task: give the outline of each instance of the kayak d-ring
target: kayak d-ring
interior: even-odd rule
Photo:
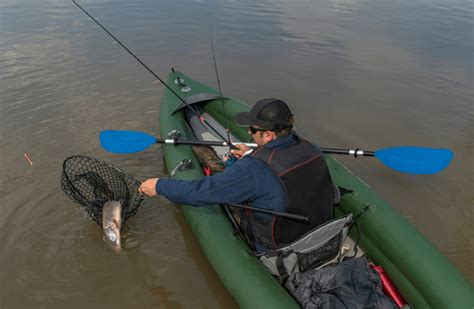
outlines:
[[[179,85],[183,87],[188,86],[185,84],[185,80],[182,77],[178,76],[174,81],[174,83]]]
[[[174,130],[171,131],[167,134],[168,138],[173,140],[174,144],[174,146],[176,146],[178,141],[181,137],[181,132],[178,132],[180,131],[174,129]]]
[[[174,129],[168,133],[167,136],[168,138],[173,139],[177,139],[181,138],[182,135],[181,132],[175,129]]]
[[[183,92],[189,92],[191,89],[191,87],[190,87],[185,84],[185,80],[182,77],[178,76],[175,80],[174,82],[182,87],[181,90]]]
[[[171,172],[170,174],[171,176],[175,176],[177,171],[181,171],[188,170],[194,168],[194,166],[193,162],[189,159],[182,159],[178,164]]]

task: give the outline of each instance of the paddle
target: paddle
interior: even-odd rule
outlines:
[[[374,156],[385,165],[400,172],[412,174],[434,174],[446,168],[450,163],[453,157],[452,151],[448,149],[437,149],[424,147],[408,146],[400,146],[381,149],[374,151],[365,151],[357,149],[353,150],[349,149],[321,148],[324,153],[335,154],[353,155],[354,157],[361,156]],[[223,141],[191,141],[175,139],[160,139],[143,132],[115,130],[105,130],[100,133],[100,141],[103,148],[110,152],[122,154],[140,152],[157,143],[179,145],[196,145],[219,146],[228,146],[227,142]],[[250,147],[256,147],[257,145],[253,143],[242,143]]]

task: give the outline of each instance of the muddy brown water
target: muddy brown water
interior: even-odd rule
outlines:
[[[357,147],[369,150],[401,145],[413,145],[448,148],[454,151],[455,159],[447,169],[435,175],[419,176],[400,174],[385,167],[374,159],[337,157],[369,184],[438,248],[470,279],[474,279],[472,242],[473,174],[473,5],[471,1],[420,0],[387,2],[340,0],[316,1],[148,1],[90,1],[79,2],[163,78],[174,67],[203,82],[217,87],[210,46],[210,32],[213,33],[217,62],[224,93],[250,103],[265,97],[281,98],[290,104],[295,114],[298,132],[325,147],[344,148]],[[147,199],[124,231],[124,253],[118,256],[107,246],[97,225],[62,193],[59,182],[62,161],[70,154],[87,154],[105,160],[142,180],[152,176],[165,176],[160,147],[150,147],[146,152],[130,155],[113,155],[100,148],[98,134],[105,129],[137,130],[159,135],[157,120],[162,86],[152,83],[154,78],[69,1],[2,0],[0,7],[0,308],[93,306],[98,307],[228,308],[237,306],[208,263],[179,208],[162,198]],[[25,152],[31,158],[33,166],[24,157]]]

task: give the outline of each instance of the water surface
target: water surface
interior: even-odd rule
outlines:
[[[418,176],[401,174],[386,168],[374,159],[337,157],[375,189],[472,280],[472,187],[474,123],[473,118],[473,5],[471,1],[416,0],[383,2],[342,0],[307,1],[153,1],[147,0],[127,1],[92,0],[79,2],[162,78],[174,67],[205,83],[217,86],[210,46],[210,32],[213,36],[223,93],[251,103],[266,97],[278,97],[288,102],[294,111],[299,133],[326,147],[343,148],[358,147],[369,150],[401,145],[415,145],[453,149],[456,158],[449,168],[434,176]],[[62,161],[70,154],[88,154],[110,162],[142,180],[152,176],[165,176],[160,147],[152,147],[145,152],[131,155],[112,155],[100,148],[98,134],[103,129],[123,129],[143,131],[158,135],[158,112],[163,86],[152,83],[154,78],[68,0],[2,0],[0,4],[0,275],[0,304],[2,308],[91,306],[146,307],[232,307],[236,305],[208,263],[179,208],[161,198],[147,199],[124,231],[124,254],[117,255],[105,245],[101,232],[80,207],[68,200],[58,185]],[[32,166],[23,157],[26,152],[32,160]]]

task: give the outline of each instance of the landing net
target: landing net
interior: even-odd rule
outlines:
[[[73,202],[77,203],[84,207],[92,219],[100,226],[102,225],[102,209],[105,202],[113,200],[118,201],[122,204],[122,223],[121,228],[123,228],[128,219],[134,216],[138,209],[143,198],[138,189],[141,183],[121,170],[105,162],[92,157],[77,155],[67,158],[63,163],[63,171],[61,179],[61,188]]]

